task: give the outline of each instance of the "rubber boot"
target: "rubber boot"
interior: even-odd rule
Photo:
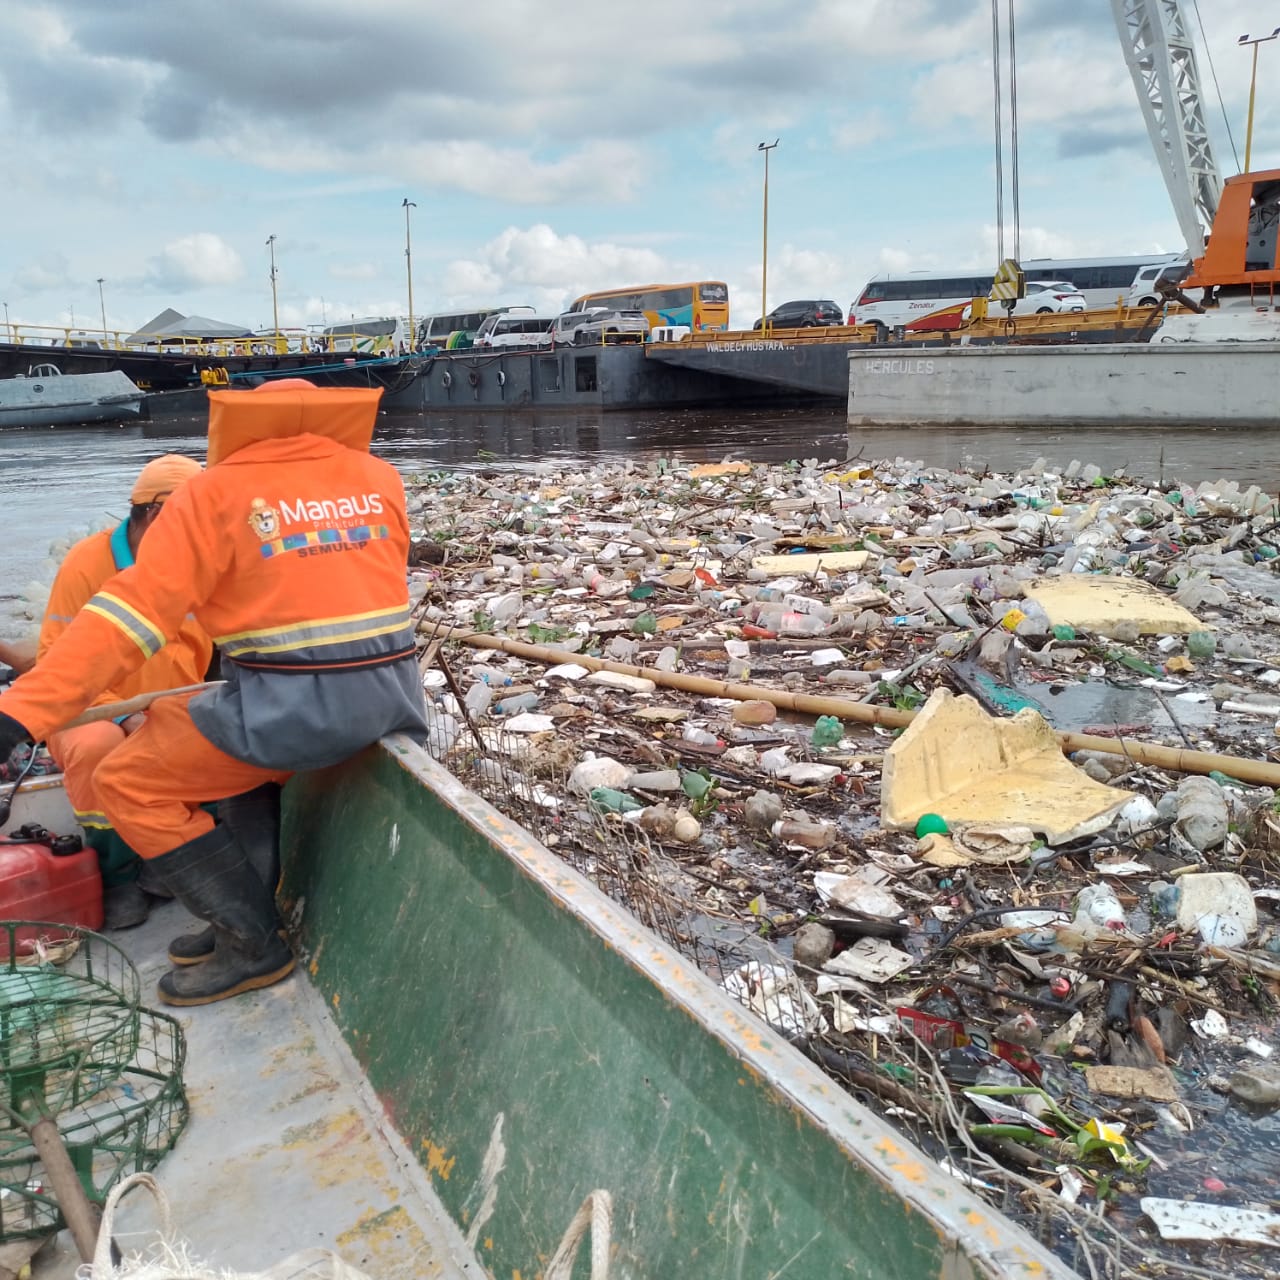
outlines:
[[[147,920],[150,910],[150,900],[139,884],[139,874],[143,864],[139,857],[112,828],[88,827],[85,834],[85,843],[96,852],[103,886],[104,931],[124,930],[138,926]]]
[[[252,867],[274,896],[280,873],[280,820],[281,789],[278,784],[268,783],[248,792],[219,801],[218,816],[238,841]],[[178,967],[202,963],[214,953],[214,930],[209,928],[173,939],[168,949],[168,959]]]
[[[207,1004],[277,983],[294,969],[294,957],[278,931],[279,920],[272,894],[249,864],[244,852],[228,827],[223,825],[151,861],[150,869],[189,911],[209,921],[214,931],[214,954],[202,965],[175,969],[159,980],[159,998],[169,1005],[190,1006]]]

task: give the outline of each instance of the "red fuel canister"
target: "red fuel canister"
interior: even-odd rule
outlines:
[[[59,856],[46,845],[35,843],[4,843],[0,837],[0,919],[44,921],[75,925],[98,931],[103,925],[103,894],[96,853],[91,849]],[[25,944],[34,941],[40,930],[19,930],[18,941]]]

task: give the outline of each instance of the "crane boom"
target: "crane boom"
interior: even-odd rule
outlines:
[[[1223,185],[1213,154],[1205,119],[1194,50],[1179,0],[1112,0],[1113,15],[1150,136],[1179,224],[1192,258],[1204,253],[1205,229],[1212,226]]]

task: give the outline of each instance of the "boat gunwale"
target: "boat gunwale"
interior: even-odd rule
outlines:
[[[414,740],[398,733],[383,739],[379,748],[483,837],[495,845],[560,908],[573,915],[759,1079],[829,1137],[851,1161],[926,1220],[950,1246],[953,1266],[967,1262],[974,1273],[1004,1280],[1017,1276],[1064,1280],[1077,1274],[1020,1226],[948,1174],[904,1136],[825,1075],[772,1027],[752,1015],[701,971],[527,831],[464,784]],[[949,1280],[961,1280],[965,1271],[943,1268]]]

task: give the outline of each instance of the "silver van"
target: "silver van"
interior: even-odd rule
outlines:
[[[1188,274],[1190,269],[1190,261],[1183,260],[1144,267],[1139,270],[1125,300],[1126,306],[1130,307],[1159,305],[1164,299],[1156,283],[1162,280],[1176,284]]]

